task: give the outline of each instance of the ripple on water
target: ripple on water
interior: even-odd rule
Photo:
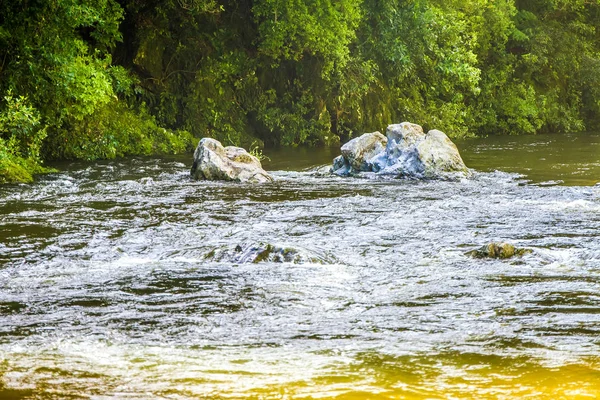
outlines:
[[[138,160],[75,166],[30,186],[2,188],[0,204],[0,396],[101,396],[139,398],[255,397],[260,398],[301,397],[386,398],[564,396],[600,395],[598,353],[600,326],[600,254],[597,247],[600,224],[600,193],[596,187],[537,186],[525,184],[520,176],[499,172],[477,173],[473,179],[458,182],[317,178],[308,173],[276,172],[276,183],[256,186],[188,181],[186,166],[173,160]],[[509,241],[534,252],[515,260],[479,260],[464,253],[492,241]],[[301,258],[267,257],[257,260],[252,257],[268,246],[292,249]]]

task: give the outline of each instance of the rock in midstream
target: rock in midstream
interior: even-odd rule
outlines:
[[[355,171],[370,171],[374,168],[369,161],[386,149],[387,138],[379,132],[374,132],[372,133],[367,133],[355,139],[350,141],[341,147],[342,159],[346,163]]]
[[[322,256],[304,249],[281,246],[262,242],[245,242],[234,247],[230,246],[214,249],[205,254],[204,259],[219,262],[230,262],[234,264],[254,264],[263,262],[300,264],[307,263],[326,264],[330,262],[326,256]]]
[[[483,246],[478,249],[467,252],[466,254],[473,257],[478,258],[506,259],[511,258],[515,256],[521,256],[532,253],[532,250],[524,248],[517,248],[513,245],[509,243],[504,242],[500,243],[493,242]]]
[[[209,138],[202,138],[195,151],[193,165],[191,171],[191,178],[199,180],[219,180],[256,183],[272,182],[273,178],[263,169],[259,159],[252,155],[242,148],[232,146],[224,147],[219,141]]]
[[[382,175],[391,175],[400,177],[421,178],[458,178],[470,176],[470,172],[464,163],[454,143],[442,132],[438,130],[430,130],[426,135],[421,126],[407,122],[387,126],[385,138],[380,132],[367,133],[346,143],[341,149],[342,155],[334,159],[331,171],[335,174],[340,176],[359,175],[363,172],[372,172]]]

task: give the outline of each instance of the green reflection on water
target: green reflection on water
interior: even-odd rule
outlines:
[[[499,170],[507,172],[523,174],[534,183],[556,183],[566,185],[593,185],[600,182],[600,134],[564,134],[529,136],[505,136],[482,138],[459,141],[457,144],[464,160],[469,167],[481,171],[488,171]]]
[[[488,172],[497,170],[525,175],[525,178],[535,184],[543,184],[580,185],[584,186],[593,185],[600,182],[600,133],[581,133],[579,134],[557,134],[510,136],[502,136],[461,140],[455,141],[467,166],[477,171]],[[288,148],[284,149],[269,149],[264,152],[270,159],[262,162],[266,170],[300,170],[331,163],[332,159],[340,154],[339,148]]]

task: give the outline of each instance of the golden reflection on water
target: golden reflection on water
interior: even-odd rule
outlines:
[[[149,385],[146,391],[138,389],[128,391],[126,382],[115,382],[116,376],[111,377],[90,373],[89,377],[94,377],[96,389],[85,391],[86,397],[111,398],[214,399],[373,399],[595,399],[600,397],[600,358],[590,358],[573,363],[561,365],[544,365],[525,356],[509,357],[454,352],[435,356],[406,356],[396,357],[373,354],[361,355],[349,365],[318,374],[306,379],[296,380],[291,376],[278,376],[279,383],[274,383],[261,372],[206,371],[214,374],[216,379],[207,379],[206,373],[196,379],[189,375],[186,379],[165,375],[148,377],[149,381],[160,382],[161,387]],[[79,380],[78,385],[85,385],[85,375],[73,376],[71,371],[54,371],[50,380],[46,382],[38,381],[35,387],[16,389],[0,385],[0,400],[79,398],[73,389],[73,380]],[[122,389],[103,392],[97,379],[105,380],[107,388],[115,384]],[[307,371],[298,371],[298,375],[307,377]],[[60,380],[65,380],[65,385],[60,385]],[[271,381],[265,386],[264,381]],[[178,372],[182,372],[180,364]]]
[[[600,398],[600,278],[598,245],[600,188],[534,187],[503,173],[482,174],[467,182],[377,182],[313,178],[303,173],[280,174],[281,182],[254,192],[235,185],[191,183],[184,165],[133,160],[129,166],[96,164],[30,187],[8,188],[0,226],[0,241],[9,251],[0,252],[0,311],[0,400],[31,399],[588,399]],[[513,139],[503,138],[465,142],[466,164],[481,171],[499,170],[527,174],[526,179],[540,186],[594,184],[600,176],[600,135]],[[324,264],[283,264],[239,265],[235,262],[206,262],[206,253],[258,240],[288,244],[323,255]],[[512,262],[474,260],[463,253],[496,238],[534,249],[533,255]],[[313,150],[303,155],[302,168],[315,164]],[[273,167],[291,162],[285,153],[280,165],[273,155]],[[114,170],[124,168],[126,175],[114,177]]]
[[[264,388],[247,394],[243,397],[260,399],[283,398],[356,399],[524,399],[594,399],[600,397],[600,374],[598,360],[552,367],[547,367],[521,359],[510,360],[498,359],[498,363],[490,366],[477,356],[472,358],[460,356],[457,360],[431,358],[429,366],[425,367],[412,357],[406,357],[406,364],[397,364],[400,360],[377,363],[377,357],[346,375],[341,371],[339,375],[324,376],[309,383],[294,383],[279,387]]]

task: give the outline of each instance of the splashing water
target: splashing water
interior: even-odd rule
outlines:
[[[493,166],[498,143],[490,139],[462,143],[466,162],[480,171],[472,179],[455,182],[321,178],[299,171],[333,158],[325,151],[271,154],[276,183],[258,186],[188,180],[188,165],[173,159],[135,159],[89,164],[72,164],[32,185],[0,187],[0,398],[299,398],[588,398],[600,395],[600,186],[564,186],[595,181],[594,162],[579,159],[574,169],[592,171],[572,182],[549,171],[540,175]],[[534,252],[509,260],[474,259],[464,253],[492,241],[507,241]],[[240,257],[255,248],[264,250],[267,246],[294,257]],[[523,148],[543,148],[555,137],[540,137]],[[538,185],[562,179],[563,185]]]

